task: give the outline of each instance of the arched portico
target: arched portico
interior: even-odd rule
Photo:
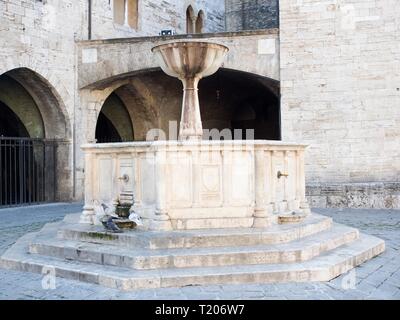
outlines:
[[[72,185],[71,154],[72,147],[71,142],[71,132],[69,120],[65,107],[55,89],[43,76],[28,68],[23,67],[10,70],[0,75],[0,129],[1,185],[0,206],[54,201],[67,199],[71,199]]]
[[[231,139],[245,139],[245,129],[254,129],[254,139],[280,140],[281,136],[280,127],[280,113],[279,82],[268,78],[254,74],[223,68],[213,76],[200,80],[199,93],[203,128],[209,130],[216,129],[220,131],[228,128],[232,133]],[[103,79],[99,88],[88,92],[92,92],[92,99],[102,96],[96,103],[96,120],[92,117],[90,121],[96,121],[103,107],[107,105],[106,100],[113,95],[118,96],[119,105],[124,105],[127,112],[126,118],[130,120],[133,128],[135,141],[142,141],[153,138],[148,132],[153,129],[161,129],[162,133],[157,139],[177,140],[177,132],[181,114],[182,92],[182,86],[179,81],[166,75],[160,69],[143,70],[134,76],[122,80]],[[243,135],[239,134],[234,136],[234,129],[242,129]],[[97,127],[96,136],[100,134]],[[111,108],[117,112],[117,108]],[[115,127],[115,133],[119,130]]]

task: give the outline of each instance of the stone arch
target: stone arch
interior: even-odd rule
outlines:
[[[115,93],[124,104],[131,120],[134,133],[134,141],[142,141],[146,140],[146,135],[149,130],[160,126],[160,115],[158,109],[158,102],[154,98],[153,92],[150,92],[147,84],[141,81],[142,77],[156,72],[160,72],[160,69],[147,69],[140,71],[137,75],[122,79],[114,78],[106,79],[100,83],[97,87],[90,89],[85,89],[81,91],[82,103],[87,105],[87,128],[92,127],[92,123],[96,123],[102,108],[106,100],[111,94]],[[94,141],[95,137],[95,128],[93,128],[92,132],[88,132],[87,141]]]
[[[69,118],[64,104],[60,96],[52,85],[42,76],[38,73],[28,68],[23,67],[10,70],[4,73],[1,76],[8,79],[20,88],[23,88],[24,92],[29,95],[36,106],[43,123],[43,133],[35,137],[53,139],[71,139],[71,131]],[[36,115],[37,119],[40,116]]]
[[[37,71],[24,66],[8,69],[0,75],[0,98],[3,115],[8,112],[9,116],[14,117],[15,125],[20,128],[14,133],[19,137],[35,138],[36,140],[29,140],[32,146],[30,150],[32,163],[37,167],[37,172],[45,167],[45,180],[37,180],[37,185],[46,185],[46,189],[41,189],[43,199],[32,195],[31,202],[40,201],[59,201],[70,200],[73,196],[72,143],[71,145],[72,131],[68,113],[59,93],[47,79],[52,79],[53,83],[60,84],[55,77],[45,73],[47,78]],[[59,86],[63,91],[64,97],[68,97],[68,93],[62,85]],[[16,168],[11,174],[21,175]],[[22,164],[27,159],[17,161],[16,165]],[[27,62],[21,56],[21,64]],[[20,193],[14,197],[19,198],[24,194]],[[34,65],[34,60],[29,62]],[[38,63],[36,68],[40,68]]]
[[[251,73],[225,68],[221,68],[217,74],[200,81],[199,92],[203,125],[204,129],[242,129],[249,127],[250,122],[239,122],[243,120],[250,120],[249,115],[255,120],[254,125],[257,139],[280,140],[280,90],[278,81]],[[159,128],[165,132],[168,140],[174,136],[170,131],[170,121],[175,122],[179,125],[182,100],[182,85],[180,81],[166,75],[159,69],[147,69],[127,76],[122,79],[118,77],[104,80],[99,83],[99,89],[91,89],[93,98],[100,97],[105,97],[112,92],[116,92],[126,106],[132,120],[135,136],[135,141],[144,141],[149,130]],[[99,98],[95,108],[99,112],[103,102],[103,98]]]
[[[152,94],[144,83],[138,78],[134,78],[127,84],[121,86],[115,91],[125,104],[132,120],[133,126],[135,130],[135,141],[142,141],[146,140],[147,134],[151,129],[160,127],[160,117],[159,110],[157,110],[157,101],[155,101]]]
[[[279,81],[255,74],[231,69],[221,68],[216,75],[200,80],[199,90],[202,120],[204,129],[244,129],[254,127],[256,139],[280,140],[280,97]],[[167,139],[174,139],[171,133],[170,122],[176,122],[178,126],[181,114],[182,94],[182,85],[180,81],[166,75],[159,69],[146,69],[131,75],[121,80],[105,79],[101,82],[102,94],[116,92],[125,105],[131,117],[135,133],[135,141],[145,141],[147,132],[152,129],[161,129],[165,132]],[[253,120],[252,124],[249,120]]]
[[[21,128],[18,130],[9,130],[12,128],[6,129],[4,125],[0,129],[0,135],[5,136],[40,138],[45,138],[45,130],[43,120],[37,104],[27,90],[18,82],[6,74],[0,75],[0,101],[2,104],[0,111],[4,123],[8,122],[15,123]]]

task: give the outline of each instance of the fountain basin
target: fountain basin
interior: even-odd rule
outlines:
[[[179,140],[201,140],[203,134],[198,94],[198,82],[203,78],[212,75],[219,69],[222,64],[226,54],[230,49],[220,44],[192,41],[186,41],[184,42],[176,42],[160,45],[152,48],[152,52],[155,54],[162,69],[165,73],[173,77],[179,78],[183,84],[183,95],[181,119],[179,133]]]
[[[165,73],[173,77],[176,77],[180,79],[195,78],[201,78],[209,76],[215,73],[220,67],[224,60],[226,53],[230,50],[225,46],[215,43],[192,41],[187,41],[183,42],[176,42],[163,44],[152,48],[152,52],[156,54],[160,66]]]
[[[277,222],[280,215],[295,212],[299,214],[307,214],[309,210],[305,196],[304,159],[305,145],[273,141],[251,140],[247,141],[165,141],[95,144],[83,145],[88,170],[85,179],[85,206],[80,222],[96,223],[92,207],[93,201],[112,201],[122,192],[132,192],[135,196],[134,210],[141,216],[146,230],[175,230],[217,228],[252,228],[265,227]],[[119,178],[126,175],[130,178],[125,180]]]

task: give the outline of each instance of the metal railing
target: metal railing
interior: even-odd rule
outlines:
[[[56,141],[52,140],[26,138],[0,137],[0,207],[14,206],[41,203],[54,201],[56,189],[56,176],[55,172],[56,166]]]

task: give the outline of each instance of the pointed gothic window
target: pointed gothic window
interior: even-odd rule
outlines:
[[[195,32],[198,33],[203,33],[204,23],[204,14],[203,10],[200,10],[197,16],[196,23],[196,28]]]

